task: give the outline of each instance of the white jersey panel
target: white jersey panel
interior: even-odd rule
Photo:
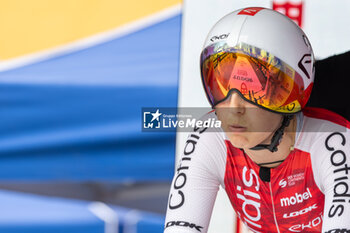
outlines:
[[[214,133],[212,129],[200,128],[196,128],[188,137],[176,170],[174,176],[169,197],[167,214],[165,224],[165,233],[180,233],[207,232],[214,203],[220,184],[223,185],[226,161],[226,148],[224,140],[225,136],[221,129],[217,129]],[[203,117],[216,118],[215,114],[212,112]]]
[[[302,132],[299,137],[297,143],[297,147],[311,154],[311,158],[314,177],[316,183],[325,196],[325,202],[324,211],[322,232],[350,232],[350,177],[349,173],[350,169],[350,130],[344,126],[325,120],[304,116]]]

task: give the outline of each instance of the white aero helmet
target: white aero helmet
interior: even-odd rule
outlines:
[[[236,91],[246,100],[265,109],[286,115],[297,113],[305,106],[310,96],[314,78],[314,57],[312,48],[307,37],[297,24],[284,15],[274,10],[257,7],[251,7],[235,11],[221,18],[210,31],[206,39],[200,60],[202,81],[209,101],[213,107],[227,98],[231,91]]]

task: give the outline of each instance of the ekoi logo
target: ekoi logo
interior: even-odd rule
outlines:
[[[309,232],[313,231],[310,229],[318,227],[322,225],[322,217],[323,219],[322,213],[321,215],[305,223],[301,223],[293,226],[288,229],[289,231],[296,232]],[[319,231],[315,230],[318,232],[321,232]]]
[[[216,41],[217,40],[221,40],[226,39],[229,35],[231,33],[226,33],[228,34],[223,34],[218,36],[214,36],[209,40],[212,42]]]
[[[258,222],[261,218],[261,213],[260,208],[261,206],[260,201],[261,199],[259,193],[258,193],[260,186],[257,174],[251,168],[249,171],[245,165],[242,172],[243,182],[246,188],[254,187],[254,189],[247,190],[243,189],[238,184],[237,189],[237,197],[243,201],[242,208],[244,215],[242,220],[247,224],[249,228],[253,227],[262,229],[262,226]],[[247,181],[247,176],[249,178]]]

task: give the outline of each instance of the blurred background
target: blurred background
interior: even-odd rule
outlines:
[[[182,150],[187,133],[152,133],[142,132],[142,107],[208,107],[201,85],[199,73],[199,54],[207,32],[219,18],[232,11],[246,6],[259,6],[277,9],[294,19],[306,32],[314,48],[316,58],[320,59],[349,50],[350,33],[349,2],[345,0],[334,1],[304,0],[283,1],[269,0],[250,1],[238,0],[125,0],[0,0],[0,222],[0,232],[22,232],[147,233],[162,232],[171,180],[174,173],[176,157]],[[227,233],[242,231],[224,194],[220,191],[212,218],[210,232]]]
[[[0,200],[0,232],[131,232],[162,232],[171,178],[173,174],[175,159],[175,133],[142,133],[141,108],[157,106],[177,107],[181,20],[181,4],[179,0],[131,1],[99,0],[0,0]]]

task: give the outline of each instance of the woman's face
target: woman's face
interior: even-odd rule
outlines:
[[[225,100],[215,106],[217,116],[219,120],[221,120],[223,129],[233,145],[238,148],[248,149],[262,143],[265,144],[270,144],[271,140],[273,134],[280,125],[283,117],[279,114],[273,113],[258,107],[242,99],[238,93],[234,92]]]

